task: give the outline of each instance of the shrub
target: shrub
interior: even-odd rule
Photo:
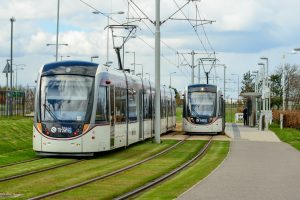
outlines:
[[[277,123],[280,123],[280,113],[283,113],[284,117],[283,118],[283,125],[284,127],[300,129],[300,110],[289,111],[285,111],[273,110],[273,121]]]

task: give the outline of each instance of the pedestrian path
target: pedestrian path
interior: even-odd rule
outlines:
[[[260,131],[256,128],[249,127],[244,125],[240,123],[234,124],[236,123],[228,123],[227,122],[225,131],[227,135],[231,138],[236,141],[237,140],[255,141],[272,142],[281,142],[277,136],[271,131]]]
[[[264,200],[269,200],[300,199],[300,194],[299,190],[300,182],[300,152],[289,145],[285,143],[280,142],[278,138],[271,131],[263,132],[259,131],[255,128],[245,127],[241,125],[227,124],[226,130],[229,136],[233,138],[229,154],[225,160],[213,173],[181,195],[177,199],[188,200],[198,199],[211,200]]]

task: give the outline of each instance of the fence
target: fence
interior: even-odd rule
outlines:
[[[11,91],[13,92],[7,91],[0,91],[0,116],[7,116],[9,115],[10,107],[10,95],[12,95],[12,115],[15,116],[22,116],[26,113],[24,113],[25,103],[25,92],[21,91]]]
[[[239,100],[239,101],[236,99],[229,99],[231,100],[226,100],[226,105],[225,109],[227,110],[225,110],[226,116],[226,122],[235,122],[235,113],[242,113],[243,111],[243,109],[245,105],[242,101],[243,100]],[[242,122],[241,120],[240,122]]]

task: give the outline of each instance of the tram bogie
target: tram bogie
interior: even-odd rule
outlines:
[[[105,66],[100,66],[94,63],[78,61],[65,61],[47,64],[43,66],[39,74],[35,105],[35,115],[33,133],[33,148],[38,154],[88,155],[99,152],[127,146],[134,143],[153,137],[154,129],[154,104],[155,92],[153,86],[149,80],[132,75],[121,70],[115,70]],[[161,95],[162,109],[166,114],[162,116],[161,121],[163,132],[170,130],[175,127],[175,92],[169,88],[161,87]]]

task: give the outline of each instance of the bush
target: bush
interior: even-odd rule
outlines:
[[[290,111],[285,111],[273,110],[273,121],[277,123],[280,123],[280,113],[283,113],[284,117],[283,118],[283,126],[286,127],[291,128],[295,128],[300,130],[300,110]]]

